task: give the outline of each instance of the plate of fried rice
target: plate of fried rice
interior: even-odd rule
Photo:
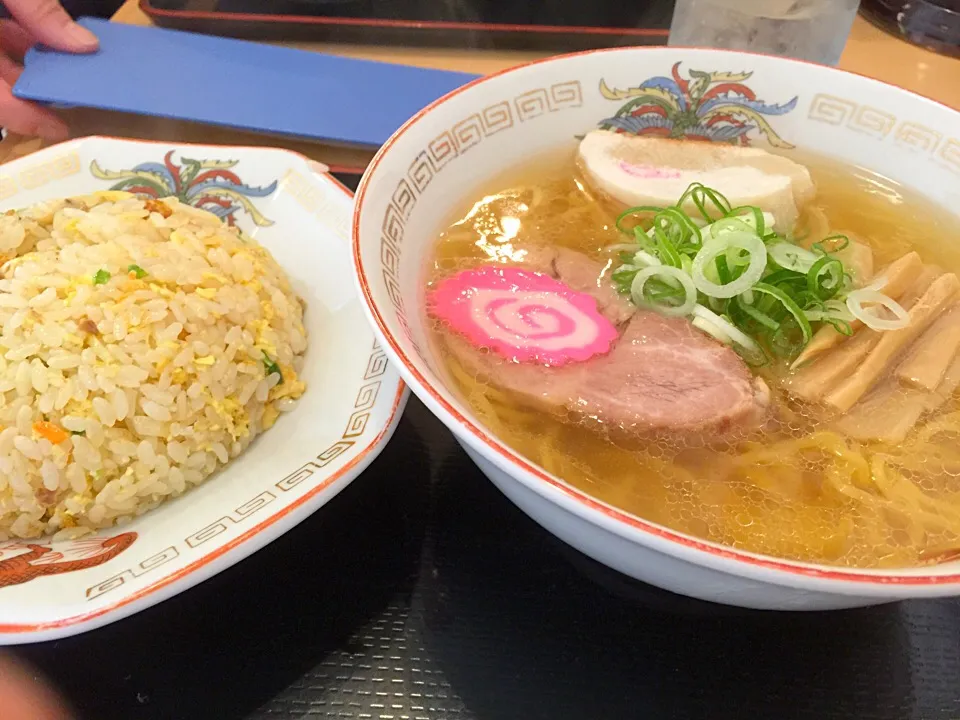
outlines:
[[[283,150],[182,145],[90,138],[55,146],[0,167],[0,643],[30,642],[79,633],[127,616],[190,587],[247,556],[321,507],[365,468],[388,441],[406,401],[406,390],[368,328],[351,282],[348,227],[353,197],[317,163]]]

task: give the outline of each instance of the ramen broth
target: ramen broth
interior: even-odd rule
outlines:
[[[784,362],[757,369],[772,388],[775,420],[750,436],[721,444],[696,443],[678,438],[628,442],[609,436],[598,424],[519,406],[507,393],[468,372],[443,346],[447,330],[434,322],[431,341],[453,387],[482,422],[504,443],[556,476],[605,503],[668,528],[742,550],[802,561],[861,568],[915,566],[951,559],[960,545],[960,403],[954,396],[933,415],[924,418],[899,447],[856,442],[834,429],[821,410],[795,403],[776,388],[789,369]],[[572,155],[560,153],[513,170],[474,195],[441,235],[428,268],[430,284],[456,270],[493,262],[521,261],[525,248],[547,244],[566,246],[607,262],[616,256],[603,248],[625,241],[614,225],[617,210],[595,196],[577,171]],[[960,272],[960,242],[950,241],[958,219],[904,188],[870,172],[807,156],[798,159],[810,168],[818,198],[802,211],[797,233],[845,233],[871,246],[878,269],[912,250],[948,271]]]

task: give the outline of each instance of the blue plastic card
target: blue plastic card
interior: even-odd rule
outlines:
[[[95,54],[81,57],[37,47],[28,53],[24,71],[13,91],[19,98],[59,105],[88,107],[180,119],[352,145],[379,146],[412,115],[436,99],[473,79],[474,75],[354,59],[171,30],[125,25],[86,17],[79,22],[100,37],[101,49]]]

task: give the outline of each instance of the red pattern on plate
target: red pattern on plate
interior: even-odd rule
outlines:
[[[44,543],[12,542],[0,546],[0,588],[27,583],[41,577],[83,570],[101,565],[118,556],[132,545],[138,536],[134,531],[110,537],[93,537],[57,543],[56,547]]]

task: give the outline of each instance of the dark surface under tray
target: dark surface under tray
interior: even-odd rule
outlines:
[[[47,673],[67,694],[85,720],[237,720],[364,719],[389,720],[612,720],[622,718],[738,720],[957,720],[960,716],[960,601],[907,602],[864,610],[805,614],[762,613],[715,606],[663,593],[606,570],[557,541],[516,509],[477,471],[444,427],[413,399],[395,437],[372,468],[311,519],[230,570],[154,608],[87,635],[16,650]]]
[[[584,3],[565,0],[526,0],[522,3],[496,0],[272,0],[141,0],[142,7],[158,24],[204,32],[273,39],[307,39],[378,44],[448,45],[463,48],[485,48],[543,50],[561,52],[594,47],[666,43],[674,0],[593,0]]]

